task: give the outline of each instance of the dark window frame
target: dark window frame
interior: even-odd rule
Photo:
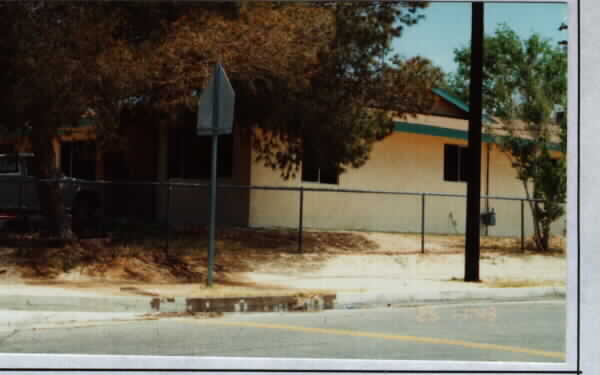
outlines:
[[[468,146],[453,144],[444,144],[443,175],[444,181],[451,182],[467,182],[468,178],[467,169],[467,164]]]
[[[323,160],[322,154],[318,153],[318,147],[315,147],[305,140],[305,147],[303,155],[301,170],[301,178],[302,182],[325,184],[334,185],[339,185],[339,173],[336,165],[327,161],[329,160]]]
[[[96,179],[97,147],[96,142],[91,140],[74,140],[72,141],[65,141],[60,144],[61,149],[60,156],[60,165],[61,171],[64,176],[92,180]]]
[[[195,127],[190,126],[188,127],[178,127],[169,129],[168,136],[168,179],[206,180],[210,179],[211,173],[212,143],[212,135],[200,136],[196,134]],[[233,134],[219,135],[218,144],[217,173],[217,178],[233,178],[234,163],[233,150]]]
[[[5,155],[0,158],[0,161],[2,161],[2,164],[0,164],[0,174],[20,174],[20,159],[17,154],[12,155]],[[10,165],[14,168],[9,168]]]

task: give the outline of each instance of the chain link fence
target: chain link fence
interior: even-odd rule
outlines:
[[[296,239],[296,251],[303,252],[303,233],[308,230],[359,231],[415,233],[420,235],[420,251],[427,251],[427,234],[465,234],[466,195],[454,194],[289,186],[260,186],[219,184],[217,191],[217,229],[222,230],[229,228],[275,228],[286,231]],[[86,181],[74,179],[47,180],[41,181],[31,178],[0,180],[0,225],[4,233],[40,230],[44,225],[39,213],[38,183],[59,184],[66,208],[74,223],[79,220],[87,227],[82,231],[84,236],[109,236],[122,241],[152,241],[168,250],[174,247],[199,247],[198,242],[205,242],[209,220],[209,184],[185,182]],[[533,222],[528,200],[516,197],[482,196],[482,235],[520,238],[521,248],[525,249],[525,239],[533,233]],[[552,226],[555,234],[565,234],[565,220],[561,219]]]

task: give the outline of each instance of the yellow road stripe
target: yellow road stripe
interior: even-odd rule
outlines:
[[[565,354],[560,352],[552,352],[520,347],[482,343],[472,342],[460,340],[454,340],[438,338],[401,335],[395,335],[372,332],[366,332],[336,329],[315,328],[289,325],[246,322],[235,322],[216,320],[195,320],[194,322],[205,324],[271,329],[323,334],[338,335],[358,337],[364,337],[389,340],[408,341],[422,343],[459,346],[470,348],[494,350],[528,354],[538,356],[554,358],[565,359]]]

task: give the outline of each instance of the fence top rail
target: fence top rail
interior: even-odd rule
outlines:
[[[429,197],[446,197],[465,198],[467,194],[461,194],[430,192],[411,192],[401,191],[379,190],[336,188],[327,188],[296,186],[278,186],[256,185],[217,184],[217,188],[232,189],[261,190],[280,191],[292,191],[342,193],[371,194],[412,196]],[[84,180],[75,178],[65,177],[66,178],[44,179],[40,179],[41,182],[54,182],[67,183],[109,185],[140,185],[165,186],[170,189],[179,187],[184,188],[209,188],[209,182],[189,182],[167,181],[158,182],[156,181],[125,181],[103,180]],[[522,197],[492,196],[481,195],[481,199],[488,199],[514,201],[521,201],[542,202],[545,200]],[[0,183],[10,183],[15,181],[5,180],[0,180]],[[26,182],[21,179],[21,183]],[[33,177],[31,181],[35,180]]]
[[[393,195],[418,196],[447,197],[466,198],[466,194],[439,193],[433,192],[415,192],[395,191],[377,190],[355,189],[337,188],[339,189],[308,187],[280,187],[270,186],[248,185],[224,185],[217,185],[222,188],[239,188],[263,190],[277,190],[298,191],[302,190],[305,192],[321,192],[344,193],[372,194]],[[534,201],[543,202],[543,199],[529,199],[522,197],[486,196],[482,194],[481,199],[509,200],[514,201]]]

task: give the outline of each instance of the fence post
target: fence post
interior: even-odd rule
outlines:
[[[23,189],[23,180],[21,180],[19,188],[19,211],[22,210],[23,206],[23,201],[22,197]],[[20,238],[16,236],[17,240],[18,254],[22,255],[23,253],[23,249],[22,243],[24,239],[22,235]]]
[[[107,211],[106,207],[107,203],[106,196],[106,184],[103,177],[101,181],[95,183],[99,185],[101,193],[100,204],[100,221],[98,230],[100,231],[99,235],[106,237],[107,233],[107,228],[106,221]]]
[[[425,195],[423,192],[421,195],[421,252],[424,253],[425,251],[424,243],[425,239]]]
[[[21,209],[23,208],[23,185],[24,181],[25,180],[21,179],[19,185],[19,201],[18,208]]]
[[[303,186],[301,186],[299,192],[300,190],[299,209],[299,217],[298,238],[298,251],[299,253],[303,252],[303,208],[304,194],[304,190]]]
[[[167,233],[166,240],[166,247],[165,251],[167,255],[169,254],[170,238],[170,204],[171,186],[170,182],[167,182],[167,197],[166,218],[166,229]]]
[[[521,250],[524,251],[525,249],[525,238],[524,219],[524,204],[525,200],[523,199],[521,199]]]

